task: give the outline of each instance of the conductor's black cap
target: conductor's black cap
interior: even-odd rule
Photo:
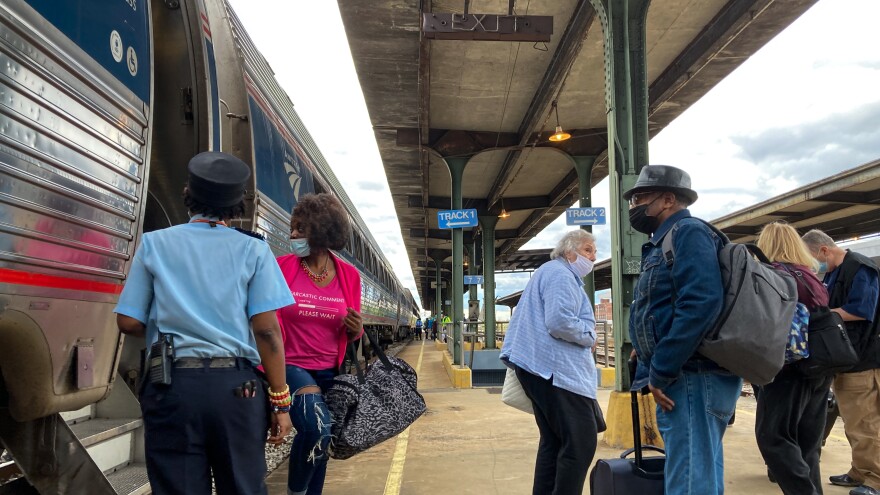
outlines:
[[[189,178],[188,183],[189,194],[195,200],[205,205],[217,207],[228,207],[236,205],[243,200],[247,182],[251,174],[250,169],[243,161],[234,156],[220,152],[204,152],[198,154],[191,159],[188,165]]]

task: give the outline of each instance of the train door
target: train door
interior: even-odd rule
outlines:
[[[183,1],[151,0],[155,63],[154,93],[157,104],[155,108],[148,197],[143,230],[147,232],[188,221],[188,216],[182,201],[182,191],[187,179],[187,164],[190,158],[200,152],[219,147],[219,118],[216,124],[212,117],[218,113],[213,108],[219,105],[213,49],[209,38],[211,30],[201,1]]]

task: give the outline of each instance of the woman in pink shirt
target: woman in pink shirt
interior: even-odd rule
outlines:
[[[297,303],[277,311],[284,339],[287,382],[294,394],[290,417],[296,430],[289,461],[288,494],[319,495],[322,491],[325,477],[332,420],[321,393],[329,387],[343,360],[348,342],[356,340],[362,333],[360,273],[330,251],[345,248],[351,232],[347,214],[339,201],[330,194],[309,194],[300,198],[292,213],[290,241],[293,253],[276,259]]]

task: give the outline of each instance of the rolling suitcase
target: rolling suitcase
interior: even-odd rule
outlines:
[[[590,494],[595,495],[620,495],[624,494],[643,495],[664,495],[664,478],[665,456],[642,457],[642,450],[651,450],[665,454],[664,450],[654,446],[642,446],[640,437],[638,397],[638,391],[632,391],[631,398],[633,423],[634,447],[623,452],[619,458],[598,460],[590,475]],[[629,459],[628,455],[635,453],[635,459]]]

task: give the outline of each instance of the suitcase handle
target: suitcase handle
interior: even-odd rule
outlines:
[[[648,450],[660,453],[665,455],[665,450],[661,448],[651,445],[642,445],[640,447],[642,451]],[[631,454],[637,450],[635,448],[631,448],[621,453],[620,458],[623,459],[627,457]]]

